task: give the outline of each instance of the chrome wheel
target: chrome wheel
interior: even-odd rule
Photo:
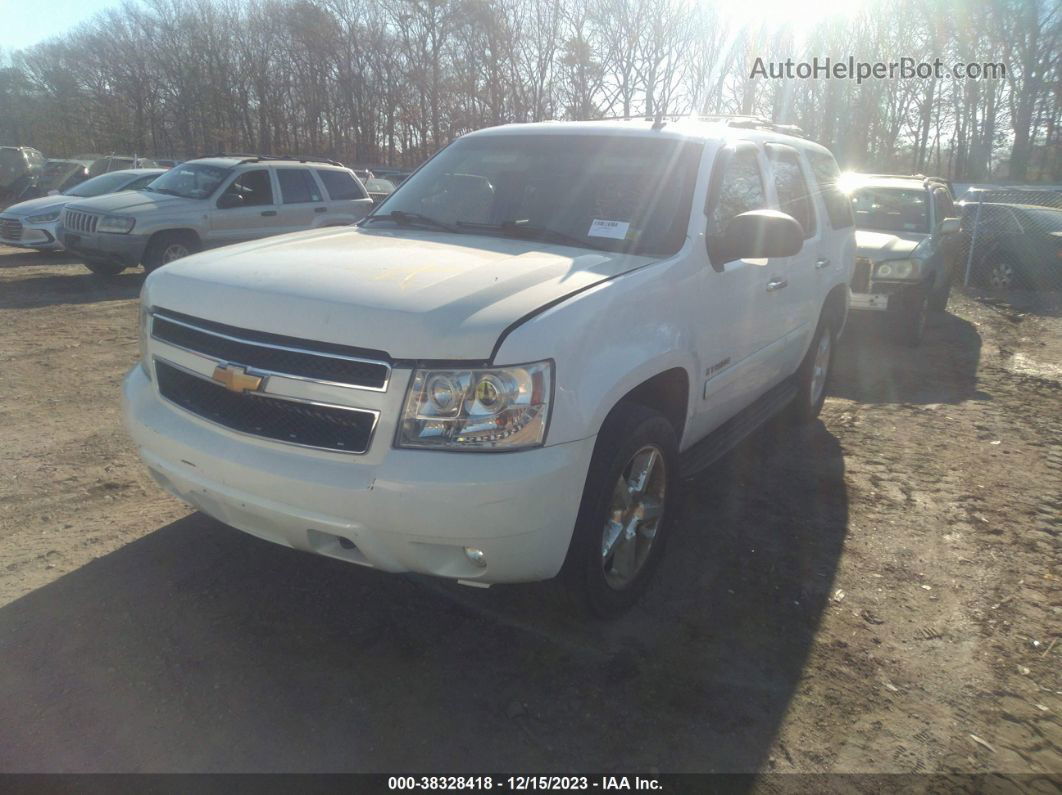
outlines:
[[[190,251],[186,245],[174,242],[167,245],[163,250],[160,257],[162,265],[189,255]]]
[[[811,405],[815,406],[821,398],[826,384],[830,362],[832,339],[829,330],[824,328],[819,340],[815,353],[809,391]]]
[[[648,559],[664,512],[667,477],[665,461],[661,450],[654,445],[646,445],[636,452],[629,460],[615,483],[607,520],[603,529],[601,548],[601,562],[606,582],[612,589],[621,590],[632,584]]]
[[[1013,268],[1009,263],[1003,262],[999,262],[992,265],[989,272],[989,284],[994,289],[1004,290],[1013,287],[1015,274]]]

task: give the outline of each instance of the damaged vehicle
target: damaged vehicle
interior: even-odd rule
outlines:
[[[150,274],[141,293],[141,360],[123,382],[126,423],[151,474],[166,490],[222,522],[280,545],[390,572],[419,572],[475,586],[563,578],[593,613],[610,616],[634,605],[659,563],[675,513],[679,482],[701,472],[769,418],[783,413],[794,423],[812,422],[823,406],[838,338],[844,328],[855,248],[849,200],[836,188],[838,165],[825,147],[745,118],[739,124],[691,119],[516,124],[465,134],[435,156],[356,227],[307,231],[188,256]]]
[[[911,346],[922,343],[929,310],[943,311],[946,307],[955,273],[955,242],[961,223],[946,181],[920,176],[854,174],[845,176],[844,187],[851,199],[856,228],[857,258],[851,286],[851,307],[855,311],[884,313],[892,332],[899,341]]]

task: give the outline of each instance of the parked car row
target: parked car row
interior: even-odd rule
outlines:
[[[245,156],[204,158],[183,162],[173,168],[108,170],[117,160],[110,157],[98,176],[53,194],[16,204],[0,213],[0,243],[42,250],[66,249],[82,258],[88,268],[99,275],[113,275],[140,264],[149,270],[199,250],[297,230],[351,224],[364,216],[373,205],[373,198],[351,170],[333,162]],[[378,202],[394,188],[380,180],[372,180]]]
[[[62,213],[65,207],[72,202],[121,192],[142,190],[165,172],[162,168],[118,170],[93,177],[55,194],[50,194],[16,204],[0,212],[0,244],[46,251],[63,250],[59,229]]]
[[[153,160],[137,156],[82,154],[66,159],[46,159],[41,152],[31,147],[1,146],[0,151],[0,200],[21,201],[56,192],[60,193],[89,178],[113,171],[137,168],[153,168],[162,165]]]

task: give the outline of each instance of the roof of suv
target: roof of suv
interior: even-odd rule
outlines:
[[[243,164],[260,166],[265,165],[291,165],[304,166],[311,165],[316,168],[341,168],[349,171],[341,164],[323,159],[303,158],[279,158],[250,155],[223,155],[197,158],[184,161],[179,165],[196,163],[225,168],[232,168]]]
[[[467,137],[486,135],[528,135],[577,134],[660,138],[701,141],[725,141],[733,139],[776,141],[821,151],[828,152],[826,148],[808,139],[792,135],[782,130],[738,126],[720,121],[703,120],[695,117],[665,119],[662,124],[649,119],[630,119],[583,121],[552,121],[510,124],[486,128],[469,133]]]
[[[942,178],[928,177],[920,175],[898,175],[849,173],[844,178],[844,182],[861,187],[877,187],[915,189],[928,189],[932,184],[950,188],[950,184]]]

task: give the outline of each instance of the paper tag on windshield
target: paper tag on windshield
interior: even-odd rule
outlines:
[[[594,219],[587,234],[588,237],[600,237],[618,239],[626,239],[629,228],[629,223],[625,222],[599,219]]]

